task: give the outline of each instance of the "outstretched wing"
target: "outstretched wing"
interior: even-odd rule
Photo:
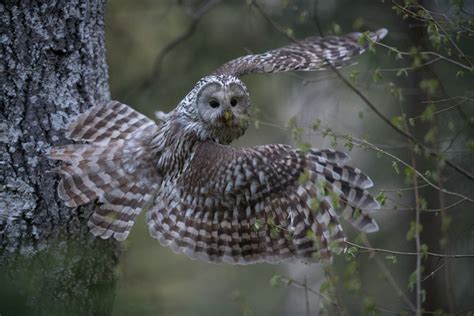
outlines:
[[[152,209],[148,212],[147,219],[151,235],[165,245],[169,246],[176,252],[213,262],[223,261],[236,264],[244,264],[264,261],[272,263],[297,259],[301,261],[313,261],[319,259],[330,259],[333,248],[343,248],[344,234],[337,218],[341,213],[356,227],[369,233],[378,230],[376,223],[367,215],[366,211],[378,208],[378,204],[365,189],[372,186],[372,181],[359,170],[345,165],[347,155],[333,150],[314,150],[304,153],[284,145],[269,145],[252,148],[234,148],[209,142],[198,145],[190,163],[179,177],[172,179],[165,179]]]
[[[360,44],[359,39],[363,33],[351,33],[343,36],[310,37],[287,46],[259,54],[242,56],[225,64],[215,71],[213,74],[218,75],[229,75],[238,77],[254,73],[267,73],[293,71],[313,71],[325,69],[325,66],[329,63],[338,68],[348,64],[348,60],[353,57],[362,54],[368,46],[368,43]],[[378,41],[384,38],[388,31],[385,29],[379,29],[378,31],[369,33],[369,36],[372,41]]]
[[[48,155],[51,159],[63,161],[62,165],[55,170],[61,175],[61,180],[58,186],[58,194],[67,206],[74,207],[98,200],[102,205],[96,209],[89,220],[88,225],[94,235],[106,239],[112,236],[118,240],[126,239],[137,216],[152,198],[160,184],[160,177],[153,165],[153,159],[147,149],[147,142],[155,133],[157,126],[153,121],[124,104],[114,101],[105,105],[95,106],[79,116],[67,127],[66,138],[82,142],[58,147],[52,147]]]

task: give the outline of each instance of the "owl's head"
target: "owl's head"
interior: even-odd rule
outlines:
[[[193,90],[195,92],[190,101],[188,106],[192,108],[193,116],[196,121],[195,126],[199,129],[198,133],[204,138],[212,139],[222,144],[226,144],[243,135],[249,124],[249,115],[250,99],[248,91],[244,83],[235,77],[221,75],[219,76],[211,76],[205,77],[198,82]]]

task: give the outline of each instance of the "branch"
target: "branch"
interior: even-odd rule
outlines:
[[[441,258],[454,258],[458,259],[463,258],[474,258],[474,254],[442,254],[430,252],[406,252],[390,250],[381,248],[377,248],[367,247],[357,244],[351,242],[346,240],[345,243],[350,246],[355,247],[359,249],[365,250],[368,252],[372,253],[377,252],[393,254],[411,256],[424,256],[424,255]]]
[[[307,296],[308,293],[312,293],[323,299],[335,307],[339,306],[329,298],[319,292],[308,286],[307,287],[306,281],[306,277],[304,282],[300,282],[290,278],[283,276],[279,275],[278,280],[283,283],[287,286],[291,286],[304,289]],[[398,315],[401,313],[399,312],[391,311],[386,309],[379,306],[375,306],[376,309],[387,313]],[[307,310],[308,312],[309,304],[309,297],[306,297]]]
[[[400,5],[396,1],[392,0],[392,3],[398,8],[409,14],[413,18],[422,21],[427,22],[431,22],[436,25],[437,28],[439,28],[454,48],[458,51],[459,55],[469,66],[469,67],[444,57],[439,57],[456,64],[466,69],[471,71],[473,70],[473,66],[471,62],[462,51],[457,44],[453,41],[451,37],[441,25],[441,24],[436,21],[432,16],[431,11],[427,10],[424,6],[420,5],[415,5],[415,9],[420,9],[424,11],[429,17],[428,19],[424,17],[419,14],[409,10],[405,7]]]
[[[469,71],[472,71],[472,67],[468,66],[465,65],[459,62],[449,58],[441,54],[431,51],[423,51],[417,53],[423,55],[431,56],[435,57],[435,60],[443,60]],[[413,55],[413,53],[400,51],[394,47],[378,42],[373,43],[375,44],[388,49],[400,55],[411,56]],[[432,60],[430,63],[434,61]]]
[[[361,139],[351,136],[350,141],[342,134],[338,134],[334,133],[335,137],[343,138],[346,143],[355,146],[365,149],[370,149],[392,158],[393,160],[414,171],[425,183],[424,185],[420,185],[420,188],[430,186],[435,189],[448,195],[454,196],[460,198],[459,200],[448,206],[443,209],[422,209],[422,211],[431,212],[439,212],[456,206],[462,203],[467,202],[474,203],[474,199],[457,192],[450,191],[446,189],[440,187],[435,184],[428,179],[425,175],[415,168],[398,157],[384,150],[377,145],[371,143],[366,140]],[[260,124],[284,130],[281,124],[272,123],[272,122],[259,119],[260,120],[255,120],[255,124]],[[323,132],[318,132],[312,129],[312,133],[316,133],[322,135],[324,138],[325,136]],[[388,190],[382,190],[385,191],[395,191],[395,189],[390,189]],[[406,208],[407,209],[399,209],[393,210],[414,210]],[[410,188],[406,188],[403,190],[414,189],[414,187]]]
[[[461,199],[449,205],[440,208],[432,209],[426,209],[420,208],[419,210],[420,212],[433,213],[437,213],[445,211],[455,207],[469,200],[463,198]],[[409,208],[382,208],[377,210],[377,212],[382,211],[414,211],[417,209]]]
[[[134,92],[142,90],[149,88],[151,84],[157,81],[161,72],[163,62],[165,58],[172,50],[192,36],[195,32],[199,23],[204,15],[220,2],[220,0],[208,0],[202,5],[200,9],[193,13],[189,13],[191,18],[191,22],[187,29],[164,47],[162,49],[158,54],[155,59],[150,76],[143,81],[140,85]]]
[[[441,188],[432,182],[425,176],[415,168],[401,159],[394,155],[379,148],[373,144],[370,143],[365,140],[361,140],[354,138],[353,139],[362,143],[362,145],[352,141],[350,143],[355,145],[372,149],[390,157],[405,166],[411,169],[424,181],[432,187],[439,191],[449,195],[455,196],[469,202],[474,203],[474,199],[471,198],[456,192],[449,191],[443,188]]]
[[[444,159],[445,163],[474,182],[474,175],[455,163],[443,157],[438,153],[431,149],[415,138],[415,137],[399,128],[394,124],[384,114],[380,112],[374,104],[346,78],[328,61],[326,61],[330,68],[339,78],[342,82],[362,99],[370,109],[388,125],[399,134],[421,147],[427,154],[437,159]],[[264,11],[256,2],[252,2],[251,5],[256,8],[259,13],[270,23],[275,30],[282,34],[291,41],[295,43],[295,39],[282,30]]]
[[[306,285],[306,277],[305,279],[305,283],[300,282],[290,278],[283,276],[279,276],[278,279],[280,281],[286,285],[288,286],[292,285],[292,286],[305,289],[305,291],[312,293],[316,295],[335,306],[336,305],[331,299],[319,292]]]
[[[413,183],[415,188],[414,192],[415,196],[415,240],[417,256],[416,257],[416,315],[421,316],[422,310],[422,299],[421,276],[421,262],[422,256],[420,253],[421,246],[420,227],[420,201],[418,185],[418,177],[415,172],[413,175]],[[411,153],[412,165],[416,169],[416,161],[414,149],[412,146]],[[412,145],[411,142],[408,142]]]
[[[411,301],[400,287],[393,276],[389,269],[387,268],[385,264],[378,256],[374,256],[375,260],[376,263],[381,271],[382,272],[389,283],[394,289],[398,296],[399,296],[409,309],[411,311],[415,311],[415,307]],[[363,234],[363,240],[366,246],[371,248],[371,245],[365,234]]]

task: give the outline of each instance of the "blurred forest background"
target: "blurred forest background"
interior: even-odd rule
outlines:
[[[420,306],[429,314],[467,315],[474,310],[474,259],[433,256],[427,252],[452,255],[474,253],[473,173],[474,135],[474,77],[472,65],[474,58],[474,3],[470,1],[349,1],[237,1],[195,0],[138,1],[110,0],[106,15],[106,42],[112,98],[130,105],[153,118],[156,110],[167,111],[173,109],[199,79],[230,59],[252,52],[261,52],[287,44],[294,38],[387,28],[390,32],[381,45],[371,45],[372,50],[357,58],[357,64],[340,71],[345,83],[335,71],[258,75],[243,78],[251,93],[254,125],[235,145],[248,146],[270,143],[283,143],[303,146],[308,143],[315,147],[331,147],[350,152],[353,164],[366,171],[376,184],[372,192],[383,204],[383,209],[375,215],[381,230],[365,238],[344,223],[350,242],[369,248],[378,248],[410,253],[400,254],[351,247],[348,254],[335,257],[333,266],[295,264],[238,266],[206,264],[177,255],[150,238],[142,214],[126,242],[119,266],[113,315],[251,315],[360,314],[412,314]]]

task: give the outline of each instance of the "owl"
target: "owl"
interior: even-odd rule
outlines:
[[[246,148],[230,147],[230,143],[244,134],[249,125],[250,96],[246,86],[239,78],[247,74],[295,71],[317,71],[331,66],[338,68],[351,63],[351,58],[364,52],[367,46],[360,41],[361,33],[353,33],[343,36],[311,37],[265,53],[244,56],[228,62],[209,75],[201,78],[173,111],[161,115],[158,123],[117,101],[92,107],[68,125],[65,136],[77,143],[51,148],[49,158],[64,162],[55,170],[62,176],[58,186],[58,196],[71,208],[98,200],[98,205],[87,223],[92,234],[104,239],[112,238],[121,241],[126,239],[137,217],[142,210],[147,210],[146,219],[151,236],[175,252],[210,262],[225,262],[233,264],[292,261],[309,262],[331,259],[332,255],[345,249],[345,235],[339,221],[342,217],[359,230],[369,233],[377,231],[379,226],[367,213],[380,207],[377,201],[365,190],[374,184],[361,170],[347,165],[348,157],[345,153],[330,149],[299,150],[287,145],[276,144]],[[381,29],[368,34],[373,42],[385,37],[387,30]]]

